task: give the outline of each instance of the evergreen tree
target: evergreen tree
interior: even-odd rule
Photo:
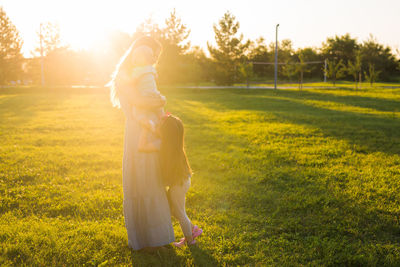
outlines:
[[[214,79],[217,84],[223,84],[230,85],[237,81],[239,76],[238,71],[239,63],[244,62],[246,53],[251,42],[249,41],[243,43],[243,34],[238,35],[238,31],[240,26],[239,22],[237,22],[235,17],[228,10],[219,21],[218,24],[213,26],[217,46],[216,48],[207,43],[210,54],[216,65],[216,71]]]
[[[187,40],[190,34],[190,31],[185,24],[182,23],[181,18],[178,17],[174,8],[170,15],[170,17],[165,20],[166,27],[162,31],[163,35],[163,39],[170,45],[174,46],[178,49],[178,53],[181,54],[185,53],[190,48],[190,44]]]
[[[19,35],[19,33],[15,26],[8,17],[2,7],[0,7],[0,84],[6,84],[11,81],[16,80],[21,77],[22,73],[22,68],[23,58],[21,52],[22,44],[22,40]]]
[[[163,47],[163,52],[159,60],[158,69],[160,73],[160,83],[174,83],[185,82],[187,77],[192,74],[188,73],[192,71],[187,68],[187,57],[184,56],[188,51],[190,44],[187,40],[190,34],[190,31],[177,15],[175,9],[170,14],[170,15],[165,21],[165,28],[160,29],[160,41]]]

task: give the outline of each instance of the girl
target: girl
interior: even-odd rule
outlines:
[[[161,138],[149,143],[149,134],[146,130],[141,134],[139,142],[139,151],[148,152],[159,151],[162,176],[163,181],[169,188],[167,193],[172,215],[178,220],[185,237],[178,242],[174,242],[174,246],[181,247],[185,244],[195,244],[195,238],[202,234],[202,230],[192,224],[185,211],[185,196],[190,186],[190,180],[192,173],[184,148],[184,128],[181,120],[174,116],[167,114],[162,119],[155,133]]]

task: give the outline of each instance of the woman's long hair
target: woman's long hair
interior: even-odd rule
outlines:
[[[162,139],[160,150],[160,161],[162,176],[163,181],[165,185],[170,186],[180,184],[187,179],[192,173],[184,148],[184,129],[182,121],[178,118],[171,115],[164,118],[160,127],[161,141]]]
[[[128,71],[141,64],[142,58],[154,58],[155,63],[161,52],[162,47],[160,43],[152,37],[146,36],[142,36],[137,39],[132,43],[124,54],[120,59],[114,71],[111,76],[111,80],[106,85],[106,87],[110,87],[110,99],[114,107],[120,108],[120,101],[119,99],[120,93],[119,91],[121,86],[125,82],[122,76]]]

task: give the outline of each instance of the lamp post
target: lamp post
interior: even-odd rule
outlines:
[[[274,85],[274,89],[277,89],[277,82],[278,66],[278,30],[279,24],[277,24],[276,27],[276,37],[275,54],[275,66],[274,81],[275,81]]]
[[[44,67],[43,50],[43,44],[42,27],[42,23],[40,23],[40,28],[39,32],[40,38],[40,49],[41,65],[41,82],[43,88],[45,83],[44,78]]]

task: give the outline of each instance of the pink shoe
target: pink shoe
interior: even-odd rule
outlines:
[[[187,243],[185,238],[183,238],[178,242],[174,242],[173,244],[175,247],[182,248],[185,244],[186,243]],[[188,245],[192,245],[196,244],[196,241],[194,240],[191,241],[193,242],[188,243]]]
[[[202,234],[203,230],[197,226],[196,225],[193,227],[192,234],[192,238],[194,239]]]

